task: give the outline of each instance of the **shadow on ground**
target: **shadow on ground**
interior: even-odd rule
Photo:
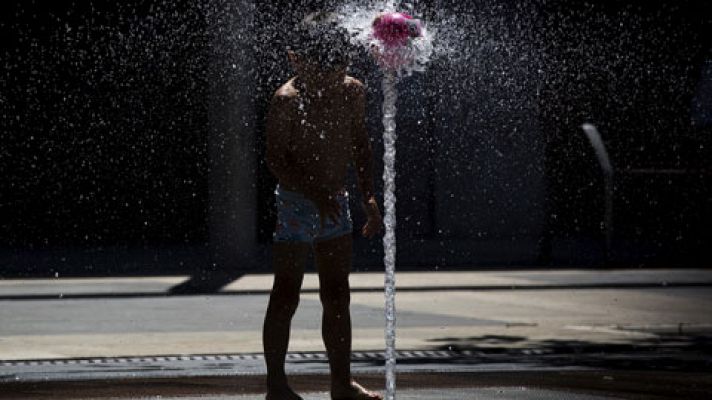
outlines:
[[[455,364],[489,363],[535,363],[551,367],[588,367],[612,370],[661,370],[695,372],[712,372],[712,334],[688,335],[675,335],[669,334],[653,338],[629,339],[624,343],[606,343],[577,340],[562,340],[556,339],[535,341],[522,336],[492,335],[465,337],[446,337],[431,339],[434,350],[447,350],[460,356],[451,357],[448,362]],[[404,360],[404,362],[419,362],[419,360]]]

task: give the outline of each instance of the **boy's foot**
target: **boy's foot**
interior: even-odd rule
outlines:
[[[345,388],[341,389],[332,388],[331,396],[333,400],[383,400],[383,396],[376,392],[370,391],[355,382],[352,382],[350,387]]]
[[[269,388],[265,400],[303,400],[303,398],[296,394],[290,387],[286,386],[282,386],[278,387],[273,387]]]

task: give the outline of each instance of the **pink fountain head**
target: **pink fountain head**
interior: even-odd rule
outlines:
[[[418,37],[422,35],[422,29],[420,21],[407,14],[398,12],[388,12],[381,14],[375,18],[372,25],[373,33],[373,37],[381,42],[384,47],[401,47],[407,45],[410,39],[414,37]]]

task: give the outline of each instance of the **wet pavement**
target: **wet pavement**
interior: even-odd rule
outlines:
[[[514,400],[600,400],[619,399],[619,397],[613,397],[574,393],[522,387],[511,388],[507,387],[493,387],[495,388],[459,389],[419,390],[405,390],[397,392],[397,398],[407,400],[451,400],[455,399],[464,400],[503,399]],[[245,395],[243,396],[222,396],[200,397],[174,397],[174,399],[191,400],[265,400],[263,395]],[[330,400],[329,394],[325,392],[319,393],[306,393],[300,394],[305,400]]]
[[[397,381],[397,397],[412,399],[447,399],[452,400],[475,399],[611,399],[615,398],[648,400],[671,399],[708,399],[712,381],[710,373],[688,373],[641,371],[509,371],[503,370],[472,373],[453,372],[409,373],[399,373]],[[124,379],[4,383],[1,387],[0,398],[9,399],[41,400],[48,399],[60,400],[129,399],[221,399],[225,398],[244,399],[261,399],[264,395],[264,375],[245,375],[240,376],[205,377],[147,378]],[[328,398],[326,392],[329,385],[328,376],[324,374],[296,374],[289,377],[292,387],[306,399]],[[383,375],[359,374],[355,378],[367,388],[383,388]]]

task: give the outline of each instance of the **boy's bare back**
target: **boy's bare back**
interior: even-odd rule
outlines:
[[[336,193],[344,187],[348,166],[352,163],[359,169],[365,163],[370,163],[371,154],[369,141],[365,126],[365,89],[360,81],[347,75],[342,83],[325,90],[310,92],[306,90],[299,77],[292,78],[275,92],[267,122],[267,155],[269,164],[287,164],[293,173],[279,176],[280,184],[287,190],[303,192],[312,187],[322,190],[327,193]]]

